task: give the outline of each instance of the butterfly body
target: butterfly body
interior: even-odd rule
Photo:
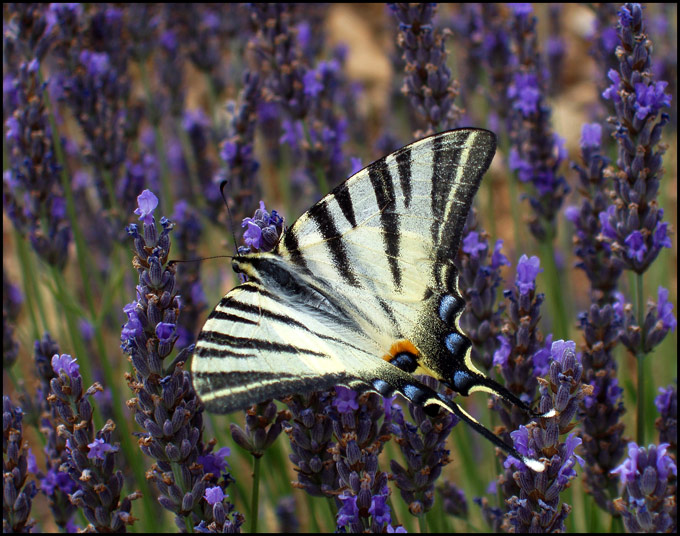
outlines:
[[[495,152],[495,135],[481,129],[460,129],[431,136],[400,149],[353,175],[307,211],[283,234],[272,253],[253,253],[236,256],[233,269],[246,275],[249,281],[227,293],[211,314],[199,336],[192,365],[195,388],[209,411],[224,413],[267,399],[303,392],[328,389],[339,384],[358,389],[373,389],[385,395],[396,392],[435,411],[440,406],[452,411],[498,445],[511,449],[453,402],[420,382],[413,374],[427,373],[464,395],[476,390],[488,390],[528,409],[508,391],[476,370],[470,359],[470,342],[458,328],[458,318],[465,306],[457,288],[458,276],[454,261],[472,199]]]

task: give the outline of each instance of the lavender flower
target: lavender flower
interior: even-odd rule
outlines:
[[[229,496],[224,494],[223,490],[219,485],[206,489],[204,497],[208,505],[212,506],[212,519],[214,520],[207,524],[203,519],[194,529],[198,532],[211,533],[236,533],[240,532],[240,527],[243,523],[244,519],[240,513],[236,512],[232,515],[233,520],[228,517],[228,515],[234,507],[227,500]]]
[[[590,38],[591,44],[590,53],[594,58],[597,64],[596,75],[598,79],[598,87],[602,92],[608,84],[606,73],[618,66],[615,50],[618,43],[618,38],[616,29],[617,17],[617,8],[615,4],[609,3],[602,3],[597,5],[593,11],[595,16],[592,31]],[[606,114],[603,110],[598,110],[598,118],[603,120]]]
[[[253,218],[248,217],[243,219],[242,226],[247,229],[244,233],[244,241],[249,248],[258,249],[262,251],[271,251],[275,246],[284,230],[283,225],[283,218],[273,209],[270,214],[266,209],[264,202],[260,200],[260,208],[255,211]]]
[[[334,184],[347,177],[347,160],[341,148],[346,140],[347,118],[337,111],[342,104],[348,102],[347,89],[349,85],[340,73],[342,56],[341,52],[332,60],[319,62],[315,68],[309,58],[304,55],[304,34],[302,44],[292,24],[294,8],[287,4],[251,4],[252,19],[258,31],[251,43],[260,60],[259,69],[263,84],[262,97],[265,102],[275,103],[286,115],[280,119],[284,132],[278,141],[289,145],[295,155],[305,154],[305,174],[307,179],[315,179],[320,193],[325,194],[328,190],[328,180]]]
[[[448,514],[456,517],[467,518],[468,516],[468,506],[466,497],[464,491],[449,480],[445,480],[443,484],[437,488],[443,501],[443,509]]]
[[[296,46],[295,33],[290,29],[292,13],[291,6],[287,4],[250,4],[252,21],[257,29],[257,34],[253,45],[258,51],[262,61],[260,69],[271,74],[267,79],[267,91],[264,96],[265,100],[274,100],[283,106],[294,121],[305,118],[308,110],[308,92],[305,92],[305,79],[307,68],[302,60],[299,50]]]
[[[214,516],[214,509],[204,497],[206,488],[218,486],[225,490],[230,480],[220,470],[215,473],[206,471],[207,466],[221,467],[213,462],[206,463],[205,458],[210,456],[215,443],[203,444],[202,406],[194,391],[189,374],[181,366],[194,347],[183,348],[173,360],[167,360],[178,337],[176,328],[180,307],[173,266],[167,264],[170,247],[170,233],[175,225],[165,218],[161,219],[162,232],[158,235],[153,214],[158,202],[156,196],[147,190],[138,197],[139,206],[135,212],[143,222],[143,236],[139,232],[136,225],[131,225],[126,229],[134,241],[136,255],[132,262],[140,275],[136,301],[125,307],[128,320],[121,333],[122,347],[130,357],[135,370],[135,377],[128,376],[128,383],[137,396],[128,403],[135,413],[135,419],[144,432],[140,436],[140,447],[143,452],[157,460],[148,476],[157,485],[162,494],[159,501],[163,507],[176,514],[175,520],[179,528],[197,525],[202,521],[209,525],[214,521],[223,527]],[[243,520],[235,514],[231,519],[236,529]],[[226,516],[231,513],[232,507],[226,501],[222,507]]]
[[[545,100],[545,83],[536,41],[536,17],[531,16],[531,8],[522,3],[511,6],[514,12],[512,32],[517,65],[512,84],[507,88],[513,111],[511,134],[512,147],[509,158],[509,168],[516,172],[519,181],[533,184],[534,192],[528,196],[533,213],[528,228],[536,238],[542,241],[550,241],[556,235],[555,218],[569,189],[564,177],[559,174],[559,168],[566,155],[564,141],[552,131],[550,124],[551,111]]]
[[[237,211],[234,216],[237,221],[245,218],[245,210],[250,207],[259,194],[259,187],[255,176],[260,165],[254,157],[254,146],[255,124],[257,105],[261,98],[261,86],[259,74],[248,71],[244,76],[244,86],[239,97],[239,102],[238,106],[232,103],[229,107],[233,113],[228,129],[227,137],[222,141],[220,156],[226,164],[225,179],[229,182],[235,207]]]
[[[660,414],[656,421],[656,426],[659,431],[659,438],[662,443],[668,443],[673,454],[677,452],[677,387],[674,385],[670,385],[666,388],[659,387],[659,394],[655,399],[655,404]]]
[[[522,255],[517,265],[517,274],[514,288],[503,293],[509,302],[506,322],[501,329],[501,334],[497,336],[500,346],[493,356],[493,365],[499,365],[505,384],[512,393],[528,403],[535,398],[537,383],[536,377],[547,372],[549,352],[546,347],[550,342],[550,336],[544,344],[543,336],[538,329],[538,321],[540,317],[540,309],[544,295],[535,291],[535,279],[540,270],[539,258]],[[512,405],[510,409],[496,401],[496,406],[500,411],[501,418],[507,430],[514,430],[526,422],[526,413]]]
[[[625,496],[616,501],[616,506],[623,518],[626,529],[631,532],[664,532],[675,529],[672,525],[671,514],[675,507],[675,496],[671,494],[670,480],[678,474],[675,460],[665,452],[669,446],[666,442],[658,446],[652,444],[646,449],[631,442],[628,446],[628,458],[612,472],[619,475],[626,492]]]
[[[60,419],[57,405],[48,403],[48,396],[51,391],[51,381],[58,377],[52,366],[52,358],[56,355],[60,355],[59,346],[51,337],[49,333],[45,333],[40,341],[34,341],[34,358],[37,375],[41,385],[36,390],[35,403],[36,415],[39,415],[39,429],[45,438],[45,457],[46,473],[36,472],[40,482],[40,490],[46,497],[55,520],[58,526],[63,529],[68,528],[72,520],[76,507],[68,498],[81,487],[77,480],[73,480],[69,472],[61,470],[62,465],[68,461],[68,455],[66,448],[66,438],[56,432]]]
[[[447,33],[442,34],[434,29],[432,23],[436,5],[432,3],[411,4],[403,3],[390,3],[389,6],[399,22],[399,33],[396,40],[403,53],[402,57],[406,63],[405,70],[407,74],[402,91],[420,118],[424,129],[417,132],[416,138],[450,128],[456,124],[460,112],[453,103],[458,93],[457,83],[453,82],[450,70],[446,65],[446,52],[444,42]]]
[[[384,444],[389,438],[389,420],[385,416],[382,397],[375,393],[365,393],[359,396],[352,390],[342,387],[336,387],[336,396],[329,410],[337,443],[330,449],[338,472],[340,488],[344,491],[337,497],[343,506],[338,510],[337,523],[338,528],[345,527],[354,532],[361,532],[369,528],[371,532],[382,532],[391,522],[390,509],[386,502],[390,493],[387,484],[387,474],[379,470],[378,457]]]
[[[474,362],[481,364],[485,371],[490,371],[493,356],[498,347],[498,336],[502,322],[501,317],[505,305],[496,305],[496,291],[502,279],[500,273],[501,266],[510,264],[501,251],[503,240],[497,240],[491,253],[488,241],[488,234],[483,231],[470,230],[463,238],[461,250],[456,258],[456,266],[459,272],[459,287],[467,305],[460,318],[460,326],[473,343],[471,356]],[[474,229],[477,223],[473,223],[468,229]]]
[[[584,398],[581,405],[579,418],[582,422],[583,451],[586,464],[584,475],[587,492],[591,494],[599,507],[613,515],[617,515],[612,502],[615,497],[611,495],[613,477],[610,472],[620,460],[624,452],[624,424],[621,419],[625,411],[623,404],[623,391],[619,385],[617,374],[617,366],[613,353],[619,337],[619,327],[621,319],[612,305],[607,304],[601,307],[592,303],[588,311],[580,316],[580,326],[584,336],[584,342],[581,360],[584,370],[583,383],[592,387],[592,393]]]
[[[52,133],[45,107],[45,87],[39,80],[39,64],[37,60],[21,63],[10,82],[14,87],[16,99],[12,114],[5,123],[7,145],[9,156],[9,166],[3,175],[3,205],[15,227],[21,234],[29,237],[33,248],[43,260],[62,270],[66,264],[68,247],[71,239],[71,231],[67,221],[65,200],[59,177],[60,168],[52,138]]]
[[[553,417],[542,419],[511,433],[516,449],[523,455],[548,459],[546,471],[537,474],[512,457],[508,457],[505,463],[506,468],[513,465],[518,469],[512,476],[521,491],[508,500],[509,510],[505,520],[514,532],[549,532],[565,530],[564,520],[572,508],[568,505],[560,502],[560,494],[576,476],[574,467],[577,462],[583,465],[583,460],[575,453],[575,449],[582,441],[572,433],[561,442],[559,436],[570,431],[574,425],[571,421],[576,414],[580,402],[592,389],[581,385],[582,367],[575,356],[575,344],[571,341],[557,341],[552,344],[549,378],[541,381],[539,410],[542,414],[554,408],[558,413]]]
[[[663,341],[669,331],[675,331],[678,322],[672,312],[672,305],[668,301],[668,290],[662,287],[658,287],[658,299],[656,303],[650,300],[648,304],[648,309],[642,326],[638,325],[632,304],[624,302],[623,294],[617,294],[618,299],[615,305],[617,312],[622,320],[622,324],[619,331],[619,339],[624,346],[635,355],[650,352]]]
[[[3,267],[3,369],[10,369],[16,360],[18,355],[18,344],[14,336],[14,328],[17,321],[23,299],[22,295],[18,288],[10,282],[7,276],[7,272]]]
[[[88,530],[100,532],[125,532],[127,525],[133,525],[134,519],[130,513],[132,500],[142,497],[138,491],[121,498],[124,479],[122,472],[115,469],[115,461],[114,454],[119,448],[111,444],[112,433],[115,428],[113,421],[109,420],[101,430],[95,432],[93,421],[93,410],[89,398],[102,389],[101,384],[95,383],[84,392],[78,364],[75,359],[66,354],[52,356],[51,364],[56,376],[51,381],[51,391],[48,401],[53,407],[58,420],[57,432],[66,442],[66,458],[60,470],[65,470],[74,482],[79,482],[79,489],[69,496],[72,503],[82,509],[89,523]]]
[[[3,396],[3,532],[30,532],[36,521],[29,519],[33,499],[37,492],[34,480],[27,482],[28,474],[28,460],[30,453],[28,446],[24,442],[22,424],[23,413],[20,407],[13,406],[8,396]]]
[[[397,486],[412,515],[421,517],[433,507],[435,482],[441,474],[443,466],[449,463],[449,452],[445,447],[445,442],[453,427],[459,419],[447,411],[441,409],[435,417],[428,416],[423,408],[409,402],[409,411],[416,424],[409,423],[405,418],[400,407],[392,406],[393,416],[392,432],[406,460],[405,468],[395,460],[389,461]],[[430,376],[420,376],[419,378],[427,387],[437,390],[438,382]]]
[[[608,201],[605,191],[610,182],[603,173],[608,161],[602,154],[601,145],[602,128],[598,123],[582,125],[581,150],[583,166],[572,163],[572,168],[577,172],[579,180],[578,192],[584,197],[580,207],[573,206],[566,209],[566,217],[575,225],[575,235],[574,239],[575,253],[580,260],[576,266],[585,272],[591,283],[591,301],[600,304],[611,302],[621,271],[620,266],[614,262],[609,244],[601,239],[601,227],[599,214],[607,209]]]
[[[170,114],[174,117],[180,117],[184,106],[185,92],[184,84],[185,80],[183,76],[182,69],[183,62],[186,60],[185,52],[185,48],[179,38],[178,33],[174,28],[168,28],[159,35],[160,54],[157,55],[157,68],[161,82],[160,87],[164,89],[168,94],[169,103],[168,104]]]
[[[287,496],[280,499],[276,507],[276,514],[278,521],[279,533],[300,533],[300,524],[299,519],[296,514],[296,504],[294,496]]]
[[[82,150],[85,159],[93,166],[95,185],[103,206],[108,209],[116,204],[111,179],[117,179],[120,167],[125,162],[128,145],[135,136],[140,117],[130,101],[130,80],[127,73],[128,47],[123,45],[123,13],[116,8],[100,7],[90,15],[89,24],[93,38],[88,44],[93,48],[82,48],[82,42],[68,51],[69,56],[64,60],[71,65],[78,65],[78,69],[71,70],[62,82],[63,92],[61,99],[68,104],[83,133],[85,144]]]
[[[290,412],[285,410],[277,412],[276,404],[271,401],[266,401],[254,405],[246,411],[246,419],[245,430],[233,423],[230,426],[232,437],[235,443],[248,452],[253,456],[257,458],[261,457],[266,449],[274,442],[281,432],[283,428],[283,422],[291,418]]]
[[[481,7],[484,34],[483,43],[483,59],[485,70],[488,74],[490,87],[489,96],[493,110],[503,119],[507,119],[512,108],[509,101],[508,90],[512,81],[516,59],[511,50],[511,38],[509,30],[499,5],[490,3],[483,3]]]
[[[347,140],[348,121],[345,109],[351,115],[355,106],[348,87],[349,83],[343,75],[342,70],[344,58],[342,52],[336,50],[336,57],[328,61],[320,61],[315,68],[307,71],[304,81],[305,85],[304,90],[309,97],[310,110],[307,119],[309,134],[309,144],[305,144],[307,160],[314,168],[314,172],[317,176],[319,187],[324,189],[326,180],[333,186],[348,177],[347,158],[343,151],[343,146]],[[320,175],[325,178],[320,181]],[[322,189],[321,194],[327,193]]]
[[[325,410],[331,402],[331,397],[335,395],[335,391],[328,392],[314,392],[307,395],[295,395],[283,399],[292,414],[292,419],[284,430],[289,437],[292,453],[288,456],[295,467],[297,475],[297,481],[294,485],[304,490],[312,496],[323,496],[332,497],[338,488],[338,472],[332,456],[329,451],[333,444],[333,422]]]
[[[200,206],[206,203],[209,209],[209,218],[215,218],[224,204],[216,181],[215,172],[216,165],[211,156],[211,151],[213,147],[213,138],[216,136],[212,122],[201,108],[184,112],[181,123],[188,148],[181,155],[186,161],[182,167],[188,170],[189,178],[200,185],[199,196],[195,203]],[[179,189],[178,196],[187,197],[194,195],[190,186],[183,191]]]
[[[618,149],[617,170],[612,168],[608,172],[614,177],[615,193],[614,204],[600,214],[603,225],[602,235],[609,243],[619,266],[643,274],[658,255],[662,248],[671,246],[668,236],[667,223],[663,222],[663,211],[656,202],[661,172],[662,156],[666,147],[659,144],[663,128],[669,122],[669,116],[660,110],[670,105],[670,97],[665,91],[667,82],[653,80],[651,59],[652,43],[646,36],[640,4],[624,4],[619,13],[619,24],[617,30],[620,43],[616,50],[619,63],[618,71],[610,70],[608,75],[613,84],[603,92],[604,99],[611,100],[617,115],[611,120],[615,123]]]

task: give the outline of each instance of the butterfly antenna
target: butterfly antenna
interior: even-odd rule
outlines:
[[[508,454],[523,462],[528,467],[536,472],[542,472],[546,469],[544,463],[533,458],[528,457],[521,454],[512,446],[508,444],[481,424],[473,417],[463,410],[460,406],[443,395],[433,390],[430,397],[424,403],[425,406],[437,405],[452,413],[472,427],[476,431]]]
[[[227,210],[229,223],[229,228],[232,235],[234,247],[236,255],[238,257],[238,244],[235,233],[234,228],[234,222],[232,214],[230,210],[229,204],[225,194],[224,189],[228,185],[228,180],[225,179],[220,182],[220,192]]]

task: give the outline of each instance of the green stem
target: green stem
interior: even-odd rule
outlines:
[[[427,523],[426,516],[423,514],[417,516],[419,524],[420,533],[427,533]]]
[[[644,412],[645,396],[645,371],[644,362],[645,354],[643,351],[645,341],[641,340],[636,356],[637,364],[637,442],[639,446],[645,446],[645,416]],[[642,327],[644,321],[643,298],[643,281],[642,274],[638,274],[635,279],[636,309],[638,326]]]
[[[553,332],[561,338],[565,340],[569,338],[569,330],[568,319],[563,293],[564,285],[555,260],[554,241],[551,233],[549,233],[549,238],[539,243],[542,260],[544,264],[547,283],[545,290],[548,303],[551,309],[553,322]]]
[[[14,242],[23,276],[21,279],[25,300],[25,308],[31,320],[30,325],[31,335],[34,340],[40,340],[41,333],[38,324],[38,314],[45,332],[48,328],[48,324],[45,314],[46,309],[42,302],[40,293],[38,289],[38,283],[35,277],[36,272],[32,257],[29,252],[28,241],[14,227]]]
[[[331,524],[333,527],[337,525],[337,517],[338,509],[336,505],[335,499],[331,498],[332,497],[327,497],[326,503],[328,506],[330,516]],[[314,517],[316,516],[311,516]]]
[[[257,530],[259,499],[259,491],[260,469],[260,457],[253,457],[253,483],[251,501],[250,533],[256,533]]]

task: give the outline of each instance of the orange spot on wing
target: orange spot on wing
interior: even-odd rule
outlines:
[[[383,359],[389,362],[396,356],[401,353],[409,353],[417,357],[421,354],[411,341],[404,339],[397,341],[393,343],[388,352],[388,353],[383,356]]]

